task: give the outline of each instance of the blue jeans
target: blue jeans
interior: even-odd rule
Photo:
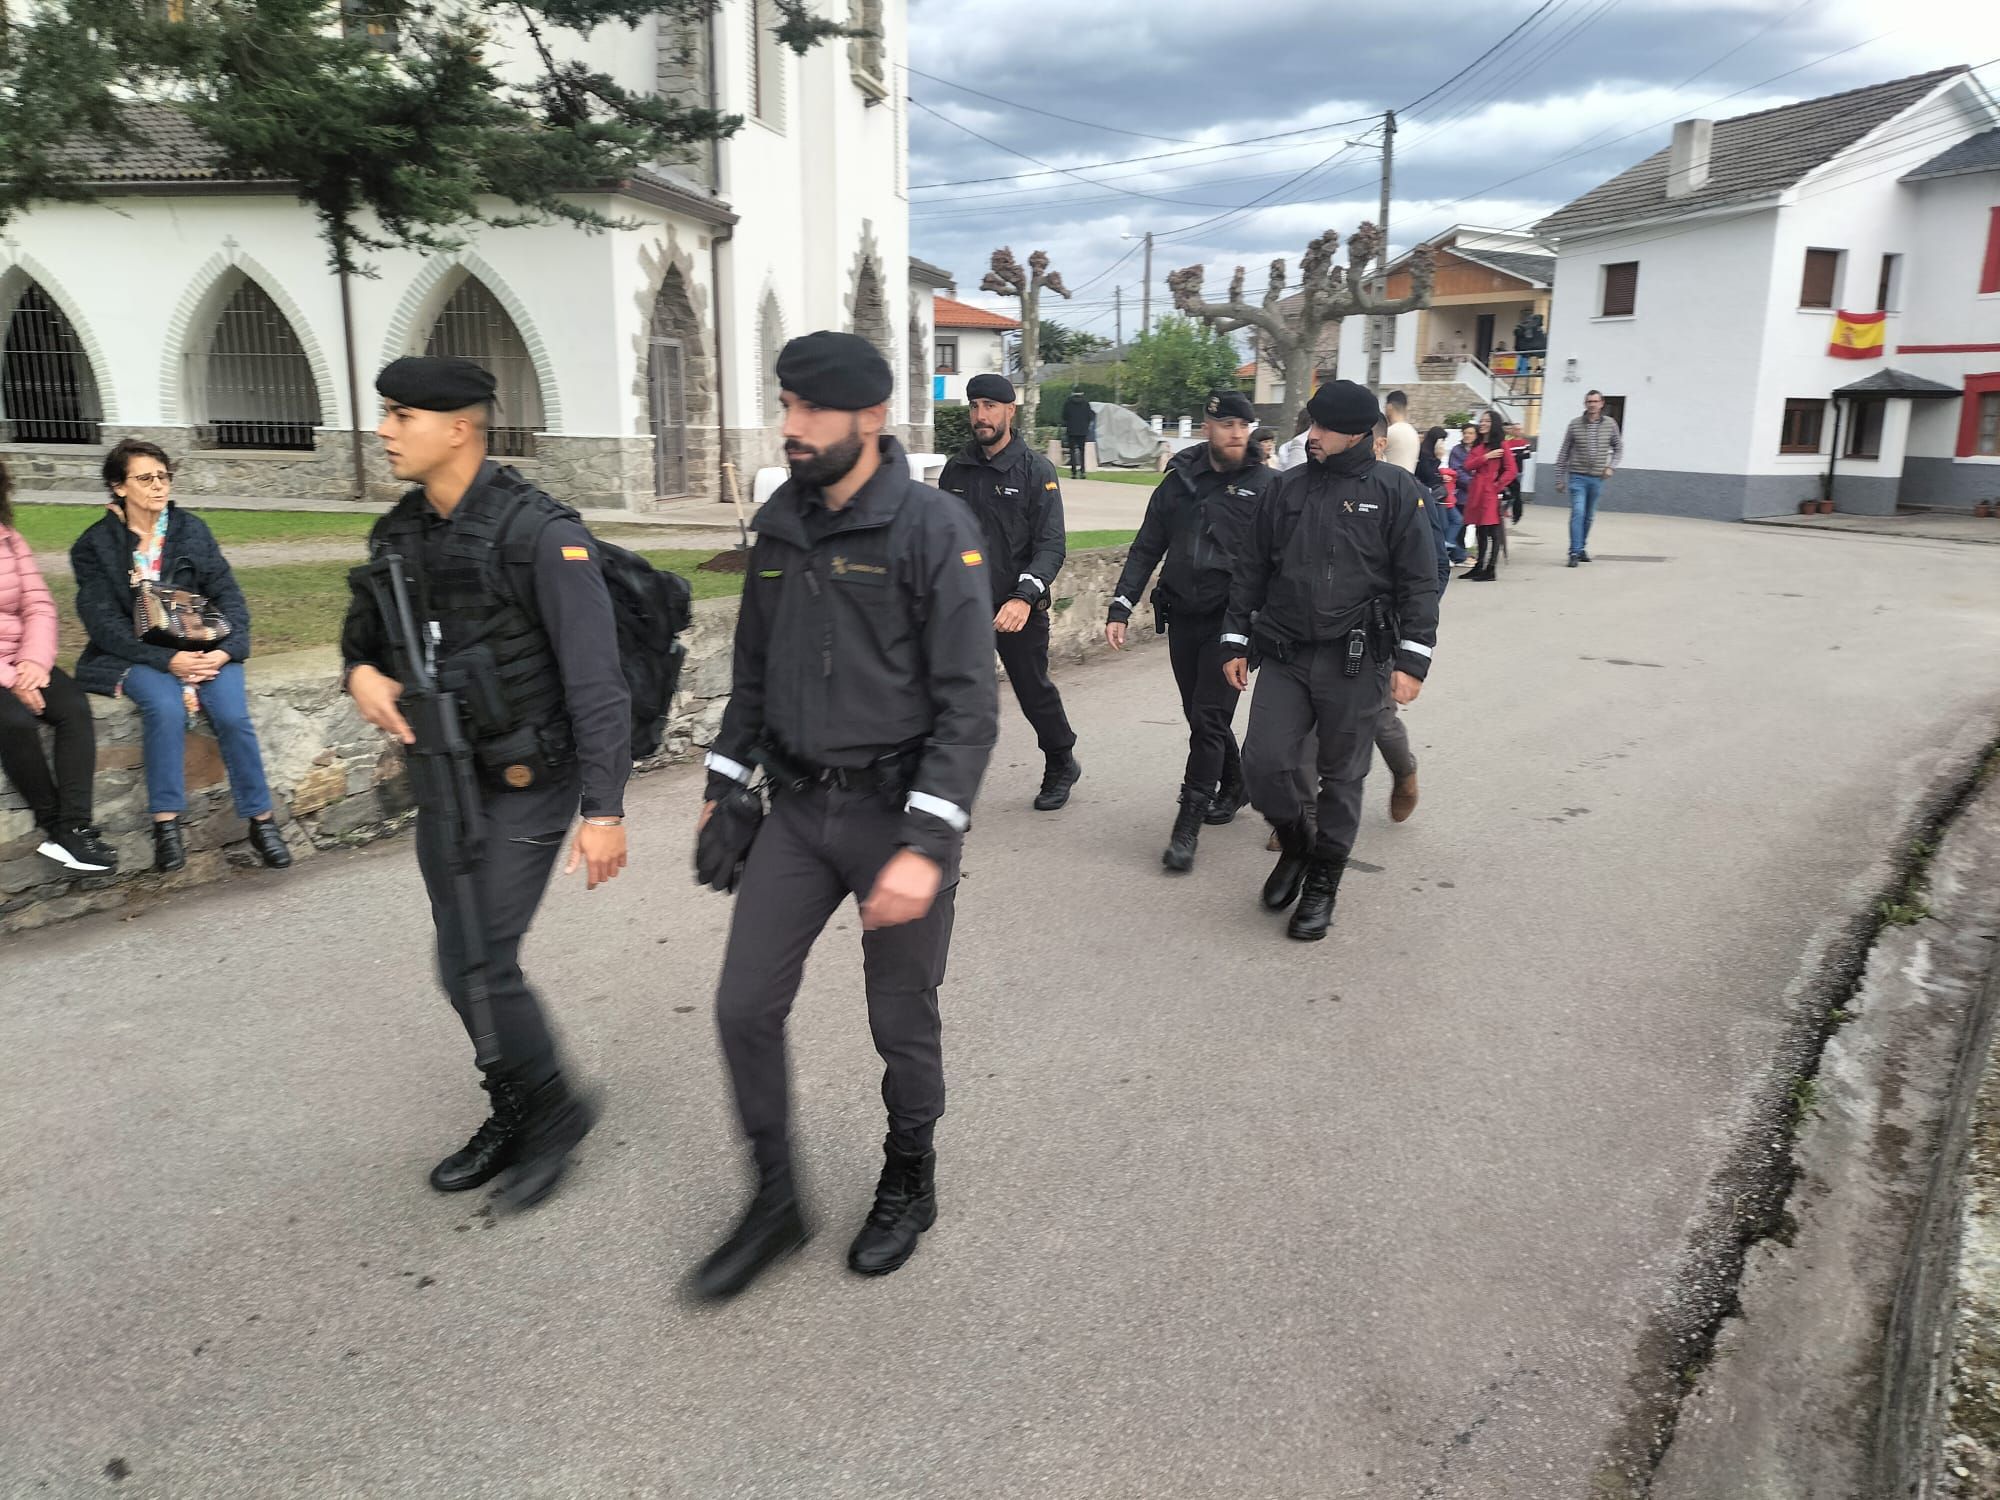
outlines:
[[[188,726],[181,682],[169,673],[136,664],[126,673],[122,691],[141,714],[144,762],[151,813],[185,813],[185,736]],[[273,804],[247,703],[244,668],[232,661],[211,681],[196,686],[197,697],[213,728],[229,780],[236,812],[247,820],[272,812]]]
[[[1602,477],[1571,474],[1568,478],[1568,489],[1571,508],[1570,529],[1570,555],[1576,555],[1586,551],[1589,532],[1601,494],[1604,481]]]

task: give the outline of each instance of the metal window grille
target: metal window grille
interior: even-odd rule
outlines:
[[[428,337],[425,354],[435,357],[460,357],[473,360],[495,375],[497,414],[489,433],[489,451],[498,456],[533,457],[536,433],[546,425],[540,379],[519,329],[491,291],[477,278],[467,277],[440,311]]]
[[[8,442],[95,445],[100,441],[101,405],[94,373],[72,325],[39,284],[30,282],[16,303],[6,327],[4,346],[0,346],[0,432]]]
[[[206,352],[188,354],[190,388],[197,413],[196,442],[208,447],[311,450],[322,413],[310,362],[288,320],[260,285],[245,279],[223,306]]]
[[[393,53],[399,50],[399,14],[401,7],[395,0],[341,0],[340,8],[343,34],[347,39],[364,41],[379,51]]]
[[[651,422],[655,440],[655,494],[661,498],[687,494],[689,487],[689,458],[686,420],[685,349],[680,340],[655,337],[649,342],[648,389]]]

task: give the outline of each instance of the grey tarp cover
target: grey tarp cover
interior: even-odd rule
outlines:
[[[1108,466],[1152,468],[1156,464],[1160,438],[1145,421],[1127,408],[1110,403],[1092,403],[1096,414],[1098,463]]]

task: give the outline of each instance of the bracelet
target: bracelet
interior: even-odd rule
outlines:
[[[622,815],[606,817],[586,817],[582,819],[583,823],[589,826],[600,827],[622,827]]]

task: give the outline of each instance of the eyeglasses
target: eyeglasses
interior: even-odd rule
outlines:
[[[171,471],[159,471],[140,475],[128,475],[126,480],[128,484],[165,487],[170,485],[172,481]]]

